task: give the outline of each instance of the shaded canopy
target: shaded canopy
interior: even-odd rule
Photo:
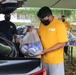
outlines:
[[[76,0],[28,0],[22,5],[25,7],[40,7],[47,6],[51,8],[59,8],[72,9],[76,9]]]
[[[76,0],[11,0],[7,1],[9,0],[4,0],[5,3],[6,1],[8,2],[3,4],[3,2],[0,2],[0,14],[3,13],[3,14],[10,13],[11,13],[15,10],[17,9],[15,8],[18,8],[22,6],[25,7],[40,7],[47,6],[51,8],[55,8],[68,9],[76,9]],[[14,4],[13,1],[16,1]]]

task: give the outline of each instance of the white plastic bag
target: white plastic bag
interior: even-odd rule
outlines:
[[[68,35],[68,42],[66,42],[66,45],[76,45],[76,38],[71,32],[67,31]]]
[[[39,37],[36,30],[33,28],[31,32],[27,32],[24,38],[23,37],[20,47],[21,45],[21,51],[24,55],[28,53],[29,56],[35,56],[36,54],[40,54],[38,53],[42,51],[42,45]]]

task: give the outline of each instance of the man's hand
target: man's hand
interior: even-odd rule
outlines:
[[[17,34],[15,34],[13,35],[15,42],[15,43],[19,43],[19,41],[17,37]]]
[[[37,56],[42,55],[48,52],[44,50],[43,50],[36,55]]]
[[[61,42],[63,43],[58,43],[51,47],[45,50],[43,50],[39,53],[36,55],[42,55],[52,51],[56,50],[60,48],[63,48],[65,46],[65,42]]]

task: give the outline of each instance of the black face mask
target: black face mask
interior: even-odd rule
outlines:
[[[42,23],[46,26],[50,23],[49,19],[47,20],[41,20]]]
[[[64,22],[66,20],[63,19],[62,21]]]
[[[7,21],[10,21],[10,17],[5,17],[6,22]]]

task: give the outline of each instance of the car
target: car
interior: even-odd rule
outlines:
[[[32,73],[40,71],[42,69],[42,65],[41,60],[40,58],[4,58],[0,60],[0,75],[28,75]]]
[[[29,58],[25,57],[18,57],[18,53],[16,48],[13,43],[8,40],[2,35],[0,35],[0,39],[3,40],[4,45],[2,45],[2,47],[7,45],[13,50],[8,54],[6,55],[8,56],[4,55],[0,56],[0,75],[27,75],[40,71],[42,69],[42,65],[41,58],[37,58],[33,57],[32,58],[28,57]],[[0,14],[4,14],[11,13],[17,9],[18,7],[22,6],[22,4],[27,0],[1,0],[3,1],[0,0],[1,1],[0,4]],[[23,30],[24,32],[25,27],[23,26],[19,27],[21,26],[17,27],[18,33],[20,35],[24,35]],[[1,41],[0,43],[2,44]]]
[[[11,13],[18,8],[22,6],[22,4],[27,0],[0,0],[0,14],[4,14]]]

